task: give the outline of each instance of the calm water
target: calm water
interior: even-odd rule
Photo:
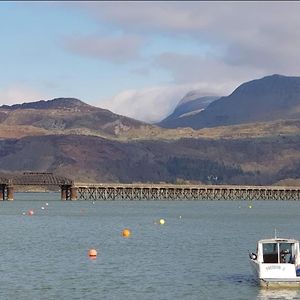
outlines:
[[[273,236],[275,226],[281,236],[300,238],[300,202],[266,201],[257,201],[252,203],[252,209],[248,208],[249,202],[219,201],[149,201],[83,202],[60,202],[58,194],[17,194],[15,202],[0,202],[0,223],[1,227],[0,256],[0,299],[167,299],[300,299],[300,290],[267,290],[259,288],[255,283],[248,260],[248,250],[254,251],[257,239]],[[94,261],[88,258],[87,253],[89,248],[96,248],[99,256]],[[133,235],[128,239],[121,237],[121,231],[127,227],[131,229]],[[30,209],[36,211],[33,216],[22,215]],[[166,220],[165,225],[154,224],[161,218]]]

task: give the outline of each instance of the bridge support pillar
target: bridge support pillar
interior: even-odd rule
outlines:
[[[70,189],[70,199],[73,200],[77,200],[77,188],[73,186],[71,186]]]
[[[10,201],[14,200],[14,190],[13,186],[7,186],[7,200]]]
[[[64,185],[62,186],[61,187],[61,200],[77,200],[77,188],[74,186],[68,185]]]
[[[61,200],[67,200],[68,198],[68,190],[67,186],[61,186]]]
[[[3,201],[5,196],[5,186],[4,185],[0,185],[0,201]]]

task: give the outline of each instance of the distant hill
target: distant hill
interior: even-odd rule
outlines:
[[[177,127],[190,127],[196,129],[208,127],[224,126],[229,125],[280,120],[296,119],[300,118],[300,77],[291,77],[279,75],[273,75],[241,84],[230,96],[222,97],[208,105],[206,109],[196,114],[182,117]]]
[[[178,104],[175,109],[175,111],[156,125],[166,128],[174,128],[181,127],[181,118],[190,116],[194,114],[198,113],[203,110],[212,102],[221,97],[215,96],[204,96],[206,97],[200,96],[202,92],[195,90],[197,91],[192,91],[186,94]]]
[[[92,106],[89,105],[76,98],[56,98],[52,100],[42,100],[34,102],[30,102],[21,104],[15,104],[10,106],[8,105],[4,105],[0,106],[0,109],[16,110],[19,109],[65,109],[79,107],[91,108]]]
[[[115,114],[107,110],[92,106],[85,103],[80,100],[72,98],[59,98],[51,100],[33,102],[11,105],[13,106],[4,105],[0,107],[0,137],[1,135],[1,128],[5,128],[5,132],[8,127],[13,128],[17,131],[23,131],[28,132],[28,135],[44,135],[45,133],[52,134],[79,134],[98,135],[106,137],[111,137],[116,136],[121,132],[125,132],[131,129],[135,129],[145,125],[145,123],[123,116]],[[13,131],[11,136],[14,136]]]
[[[265,139],[218,140],[198,139],[182,139],[170,141],[158,140],[146,140],[122,142],[115,140],[110,140],[92,136],[74,135],[50,135],[44,136],[25,137],[20,139],[0,140],[0,158],[1,172],[22,172],[26,171],[41,172],[51,172],[69,177],[77,181],[104,182],[181,182],[186,181],[219,184],[270,184],[290,178],[300,178],[300,136],[286,137],[277,137]]]

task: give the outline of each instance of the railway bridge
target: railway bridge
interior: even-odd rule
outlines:
[[[8,175],[0,174],[0,200],[13,200],[15,187],[37,186],[55,187],[60,188],[62,200],[153,200],[300,200],[300,187],[280,186],[257,186],[235,185],[185,185],[161,183],[159,184],[148,184],[144,183],[134,184],[112,183],[85,183],[75,182],[68,178],[50,173],[27,172],[17,175]]]

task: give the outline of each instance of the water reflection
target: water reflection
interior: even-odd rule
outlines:
[[[298,289],[269,289],[261,288],[259,291],[257,298],[257,300],[277,300],[281,299],[283,300],[287,300],[294,299],[292,300],[299,299],[300,299],[300,290]]]
[[[216,280],[216,278],[218,282],[223,282],[224,280],[227,284],[228,283],[241,286],[242,285],[249,287],[247,286],[252,286],[256,287],[257,286],[257,282],[254,276],[250,274],[238,274],[234,273],[236,274],[224,275],[220,274],[211,276],[211,280]]]

